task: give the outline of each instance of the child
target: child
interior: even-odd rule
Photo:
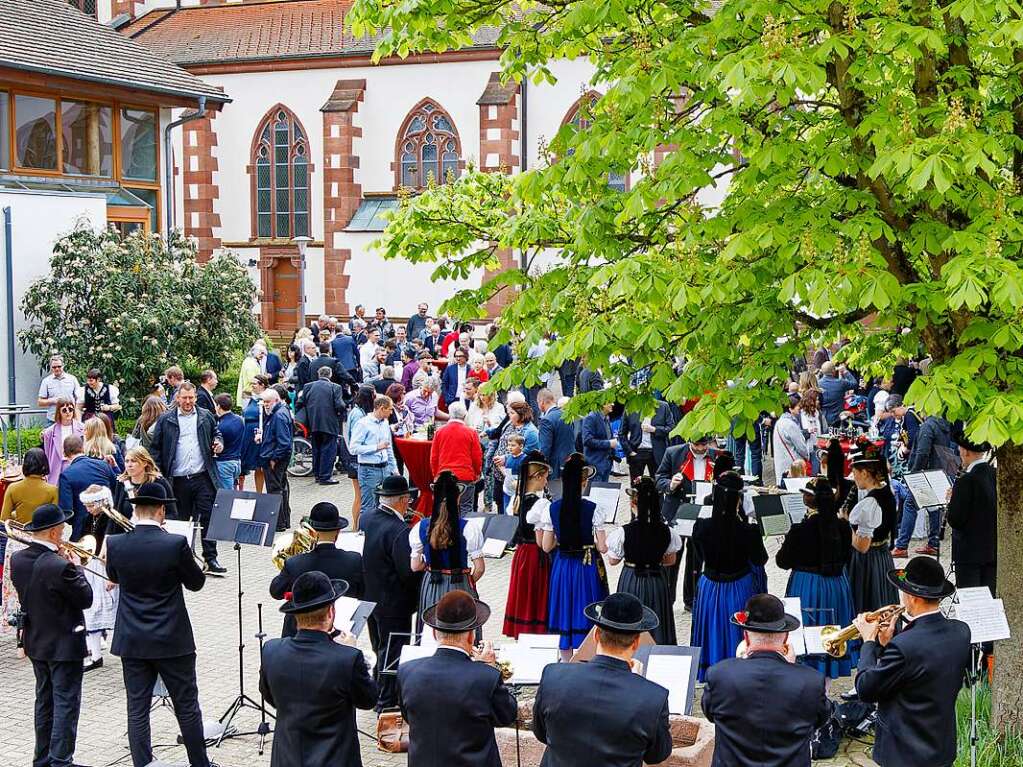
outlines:
[[[505,457],[504,469],[505,475],[503,484],[504,506],[506,513],[511,514],[511,500],[516,495],[517,481],[520,466],[524,458],[524,437],[519,434],[514,434],[508,437],[507,444],[509,452]]]

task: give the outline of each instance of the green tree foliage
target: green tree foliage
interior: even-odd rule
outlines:
[[[523,348],[548,330],[559,334],[546,356],[508,371],[503,382],[531,379],[566,358],[581,356],[612,374],[615,391],[576,403],[576,415],[604,395],[650,410],[650,389],[662,389],[671,401],[703,397],[683,423],[684,433],[724,432],[735,418],[746,425],[762,409],[777,409],[790,362],[811,348],[846,337],[843,359],[865,374],[889,371],[898,356],[928,355],[934,362],[909,392],[922,411],[966,419],[970,436],[999,445],[999,582],[1015,633],[1023,632],[1023,580],[1010,566],[1023,544],[1023,275],[1021,271],[1023,188],[1023,6],[1018,0],[557,0],[541,3],[519,0],[358,0],[348,19],[356,33],[380,32],[377,57],[466,46],[480,26],[499,27],[504,77],[533,84],[553,81],[555,60],[586,59],[595,67],[591,86],[600,93],[583,131],[566,125],[548,140],[549,163],[512,178],[474,173],[414,198],[395,215],[380,244],[386,255],[436,264],[436,277],[459,276],[496,263],[495,248],[513,248],[533,267],[526,273],[502,276],[449,302],[455,314],[476,313],[491,292],[515,289],[515,301],[501,317],[506,334],[526,333]],[[1004,642],[996,670],[996,720],[1023,721],[1023,655]],[[608,187],[607,175],[626,168],[633,178],[624,194]],[[629,370],[650,365],[649,383],[631,388]],[[688,361],[680,376],[672,368],[677,356]]]
[[[84,225],[59,240],[55,245],[49,274],[30,285],[22,301],[22,310],[31,325],[20,333],[20,342],[44,363],[50,354],[62,353],[69,369],[82,380],[88,368],[99,367],[107,381],[119,384],[126,407],[132,412],[164,369],[173,363],[188,368],[226,370],[235,357],[261,334],[252,312],[257,292],[240,263],[230,254],[218,256],[203,264],[197,263],[194,245],[175,235],[168,246],[158,236],[136,233],[124,238],[112,230],[96,232]]]

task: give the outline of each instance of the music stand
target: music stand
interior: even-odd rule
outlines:
[[[265,721],[266,709],[262,697],[259,703],[245,693],[244,684],[244,654],[242,568],[241,544],[272,547],[282,498],[278,495],[219,489],[214,503],[207,537],[212,540],[233,542],[236,554],[237,578],[238,658],[239,693],[219,720],[224,727],[215,744],[218,748],[225,738],[238,737],[256,734],[260,735],[260,750],[270,727]],[[261,722],[256,731],[244,732],[231,731],[230,726],[236,714],[245,706],[261,713]]]

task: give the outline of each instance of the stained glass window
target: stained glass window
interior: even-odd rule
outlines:
[[[599,94],[591,93],[585,95],[574,105],[566,122],[574,126],[577,131],[585,131],[592,125],[592,112],[599,98]],[[628,190],[628,174],[613,171],[608,174],[608,186],[617,191],[623,192]],[[569,150],[568,155],[574,154],[574,150]]]
[[[450,177],[458,177],[461,158],[459,139],[452,120],[438,105],[430,101],[424,101],[406,117],[399,147],[397,162],[400,185],[412,188],[426,187],[431,181],[438,184],[446,183]]]
[[[309,149],[305,132],[292,113],[279,107],[266,116],[257,131],[258,139],[253,165],[255,174],[254,193],[256,237],[290,239],[297,236],[308,236],[310,228],[310,188]]]

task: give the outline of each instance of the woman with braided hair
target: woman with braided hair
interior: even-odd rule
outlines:
[[[731,621],[732,616],[743,609],[747,602],[757,591],[752,567],[766,564],[767,554],[759,528],[749,522],[742,510],[743,480],[735,471],[724,471],[716,481],[712,496],[712,516],[708,519],[697,519],[691,539],[702,555],[704,565],[703,574],[699,579],[693,614],[691,645],[701,647],[698,679],[703,682],[708,668],[723,659],[734,657],[737,647],[743,638],[742,630]]]
[[[595,472],[579,452],[568,457],[561,471],[563,495],[540,514],[536,529],[542,531],[541,546],[546,553],[554,552],[548,602],[548,625],[550,632],[560,634],[560,647],[563,660],[570,660],[574,649],[579,648],[593,624],[585,615],[584,608],[607,597],[608,590],[602,554],[607,551],[603,512],[595,503],[582,497],[583,487]]]
[[[895,568],[890,548],[894,542],[897,508],[895,499],[887,480],[887,471],[881,448],[867,441],[855,445],[852,454],[852,474],[858,491],[851,496],[859,498],[849,513],[849,522],[853,529],[851,558],[847,568],[856,614],[874,611],[882,607],[899,603],[898,591],[886,575]]]
[[[468,525],[466,519],[459,519],[459,497],[463,488],[452,472],[445,470],[440,473],[433,483],[434,503],[431,517],[420,521],[410,529],[411,569],[415,572],[426,572],[422,580],[416,630],[422,632],[422,617],[426,609],[438,603],[445,593],[456,590],[465,591],[478,599],[476,584],[486,571],[482,552],[484,541],[481,525]]]
[[[836,512],[835,495],[829,482],[823,477],[815,477],[808,482],[802,491],[807,510],[806,516],[789,530],[776,557],[778,567],[792,571],[786,589],[786,597],[800,597],[804,625],[809,626],[832,624],[844,626],[850,624],[855,615],[851,588],[845,570],[851,555],[852,531],[847,521],[838,517]],[[858,650],[843,658],[820,657],[814,658],[805,657],[800,660],[831,678],[851,675],[852,668],[856,666]]]
[[[511,574],[502,633],[516,639],[520,633],[544,634],[547,630],[547,615],[551,563],[549,555],[540,548],[543,533],[534,527],[550,504],[544,494],[551,468],[541,451],[530,451],[524,458],[519,468],[519,478],[515,495],[510,506],[510,514],[518,518],[518,525],[513,541],[516,547],[511,567]]]

